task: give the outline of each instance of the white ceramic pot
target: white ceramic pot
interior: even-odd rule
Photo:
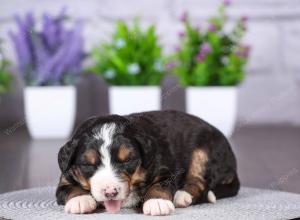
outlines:
[[[186,90],[186,108],[187,112],[191,114],[199,117],[208,122],[220,130],[225,136],[230,137],[234,130],[237,114],[237,87],[187,87]]]
[[[160,110],[160,86],[110,86],[109,89],[109,108],[111,114],[115,114],[124,115],[132,113],[145,111]]]
[[[37,139],[60,138],[67,138],[71,133],[73,129],[76,113],[76,88],[73,86],[48,86],[44,87],[25,87],[24,92],[25,118],[27,127],[32,138]]]

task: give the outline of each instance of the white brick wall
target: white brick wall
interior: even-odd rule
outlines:
[[[300,56],[300,0],[235,0],[228,12],[231,20],[235,20],[238,16],[247,15],[250,19],[247,34],[244,41],[252,45],[253,49],[248,67],[248,75],[240,90],[239,113],[239,121],[250,123],[287,123],[300,124],[300,96],[299,88]],[[0,36],[8,41],[7,31],[13,27],[12,17],[14,13],[24,13],[28,10],[33,10],[39,15],[46,10],[56,14],[63,5],[68,6],[68,13],[75,18],[83,18],[86,23],[84,35],[86,39],[86,50],[90,50],[92,46],[103,40],[108,40],[113,28],[114,21],[119,18],[129,21],[133,16],[139,16],[143,24],[153,23],[157,25],[157,30],[166,53],[170,52],[178,41],[177,32],[183,28],[178,20],[183,11],[187,10],[195,23],[201,24],[207,17],[215,13],[220,0],[153,0],[149,1],[143,0],[48,0],[0,0]],[[5,48],[8,55],[13,58],[12,46],[6,42]]]
[[[283,63],[285,67],[288,71],[293,71],[291,72],[298,71],[300,68],[300,38],[300,23],[296,20],[297,21],[287,22],[283,22],[282,27],[282,35],[283,33],[282,40],[282,46],[283,54],[286,56],[283,56]]]
[[[247,34],[244,39],[245,43],[251,45],[252,49],[248,67],[248,73],[266,74],[270,74],[278,72],[278,62],[277,62],[280,58],[279,49],[278,45],[280,45],[280,31],[277,23],[272,22],[268,21],[250,21],[248,25],[248,30]]]

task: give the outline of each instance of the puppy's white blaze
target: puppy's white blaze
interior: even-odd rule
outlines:
[[[113,138],[114,132],[115,134],[116,125],[112,123],[108,123],[110,124],[104,124],[101,129],[99,133],[98,133],[93,136],[97,139],[102,139],[103,141],[103,143],[99,148],[100,153],[102,157],[102,162],[104,165],[105,166],[111,166],[111,165],[110,161],[111,157],[109,150],[110,145],[112,144]]]
[[[210,203],[216,203],[216,199],[217,201],[215,194],[214,195],[213,191],[209,190],[211,191],[208,191],[207,198]]]
[[[103,190],[108,186],[113,186],[120,189],[119,193],[117,198],[124,199],[125,195],[124,183],[118,178],[114,169],[111,163],[110,147],[112,143],[114,132],[115,134],[116,125],[112,123],[104,124],[98,133],[94,134],[94,137],[99,140],[103,140],[103,144],[99,148],[99,152],[100,152],[103,165],[100,167],[98,169],[95,173],[90,179],[91,183],[91,191],[95,199],[99,201],[103,201],[106,200],[104,196]]]

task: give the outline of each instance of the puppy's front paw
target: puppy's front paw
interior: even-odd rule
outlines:
[[[89,213],[93,211],[97,208],[97,204],[96,202],[91,195],[83,195],[72,198],[68,201],[65,206],[65,211],[66,213],[77,214]]]
[[[160,199],[148,199],[143,205],[143,213],[146,215],[158,216],[161,215],[168,215],[175,210],[175,208],[172,202],[168,200]]]
[[[174,196],[174,204],[176,208],[184,208],[189,206],[192,202],[192,198],[191,194],[190,194],[187,192],[182,190],[178,190],[178,192],[177,190]]]

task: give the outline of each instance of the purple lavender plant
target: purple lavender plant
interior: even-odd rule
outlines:
[[[64,9],[56,16],[52,16],[44,12],[42,29],[39,31],[36,29],[34,17],[31,12],[27,13],[23,18],[17,15],[15,19],[17,25],[18,31],[17,33],[9,32],[10,36],[14,44],[18,62],[18,68],[20,74],[24,80],[26,85],[31,86],[63,85],[74,84],[76,79],[81,72],[82,68],[83,50],[82,26],[81,22],[76,23],[73,29],[69,29],[65,28],[64,23],[66,18],[65,9]]]

